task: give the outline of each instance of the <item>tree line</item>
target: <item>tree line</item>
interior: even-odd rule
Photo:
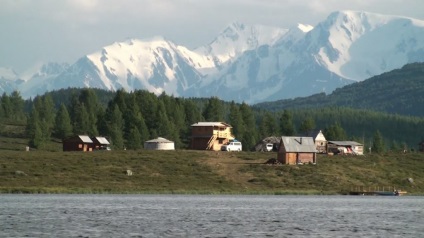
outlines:
[[[251,149],[264,138],[271,136],[281,136],[308,135],[317,130],[322,130],[327,140],[354,140],[365,144],[365,148],[372,147],[374,152],[390,149],[401,150],[407,147],[413,148],[421,139],[420,131],[424,131],[424,120],[421,118],[387,114],[379,112],[338,107],[333,107],[310,109],[297,109],[274,111],[255,108],[245,103],[225,102],[216,97],[206,98],[180,98],[168,95],[164,93],[158,96],[145,90],[139,90],[132,92],[121,90],[112,93],[96,89],[68,89],[49,93],[27,100],[23,100],[17,91],[9,95],[3,94],[0,99],[0,120],[4,122],[11,121],[22,121],[26,126],[26,135],[29,140],[29,146],[44,150],[52,138],[64,139],[74,135],[105,136],[110,140],[114,149],[141,149],[145,141],[160,136],[174,141],[177,148],[188,148],[190,143],[191,125],[200,121],[223,121],[232,125],[233,133],[243,144],[244,148]]]

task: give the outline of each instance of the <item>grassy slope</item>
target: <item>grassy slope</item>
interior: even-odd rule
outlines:
[[[218,152],[182,150],[176,151],[106,151],[86,153],[78,152],[60,152],[60,144],[54,142],[51,146],[53,152],[39,151],[23,152],[25,141],[17,139],[0,138],[0,192],[59,193],[238,193],[261,194],[312,193],[324,193],[329,194],[342,193],[353,187],[362,186],[394,186],[415,194],[424,194],[424,153],[369,155],[358,157],[328,156],[318,156],[318,165],[308,165],[292,166],[263,164],[270,158],[276,158],[276,153],[266,152]],[[133,176],[128,176],[124,173],[128,169],[133,170]],[[407,178],[414,178],[414,183],[407,182]],[[15,150],[6,149],[13,145]],[[26,174],[17,174],[16,171],[21,171]]]

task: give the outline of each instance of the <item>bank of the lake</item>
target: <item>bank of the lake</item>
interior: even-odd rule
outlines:
[[[268,165],[264,163],[271,158],[276,158],[276,152],[219,152],[180,150],[174,151],[100,151],[87,153],[77,152],[16,151],[4,150],[0,152],[0,192],[5,193],[138,193],[219,194],[343,194],[354,188],[363,187],[371,188],[376,187],[388,189],[395,187],[407,191],[409,195],[424,195],[424,153],[390,153],[382,155],[346,156],[334,156],[318,155],[318,163],[314,165]],[[131,170],[132,176],[127,176],[127,170]]]

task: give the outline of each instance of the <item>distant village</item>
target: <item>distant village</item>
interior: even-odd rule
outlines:
[[[297,136],[286,136],[265,138],[255,146],[255,151],[270,151],[277,152],[277,156],[276,163],[287,164],[305,164],[310,163],[315,164],[317,161],[317,153],[332,155],[364,155],[364,148],[363,144],[353,141],[327,141],[322,131],[318,130],[305,135]],[[191,137],[189,149],[197,150],[224,151],[242,151],[242,142],[238,141],[232,132],[232,126],[224,122],[199,122],[191,125]],[[104,137],[91,137],[84,135],[79,135],[63,140],[63,151],[83,151],[110,150],[110,142]],[[175,150],[174,142],[162,137],[144,142],[144,148],[150,150]],[[420,151],[424,148],[420,146]]]

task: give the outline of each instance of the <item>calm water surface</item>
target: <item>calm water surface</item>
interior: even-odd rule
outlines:
[[[424,197],[379,197],[357,196],[243,196],[179,195],[0,195],[0,237],[7,237],[353,237],[424,237]]]

